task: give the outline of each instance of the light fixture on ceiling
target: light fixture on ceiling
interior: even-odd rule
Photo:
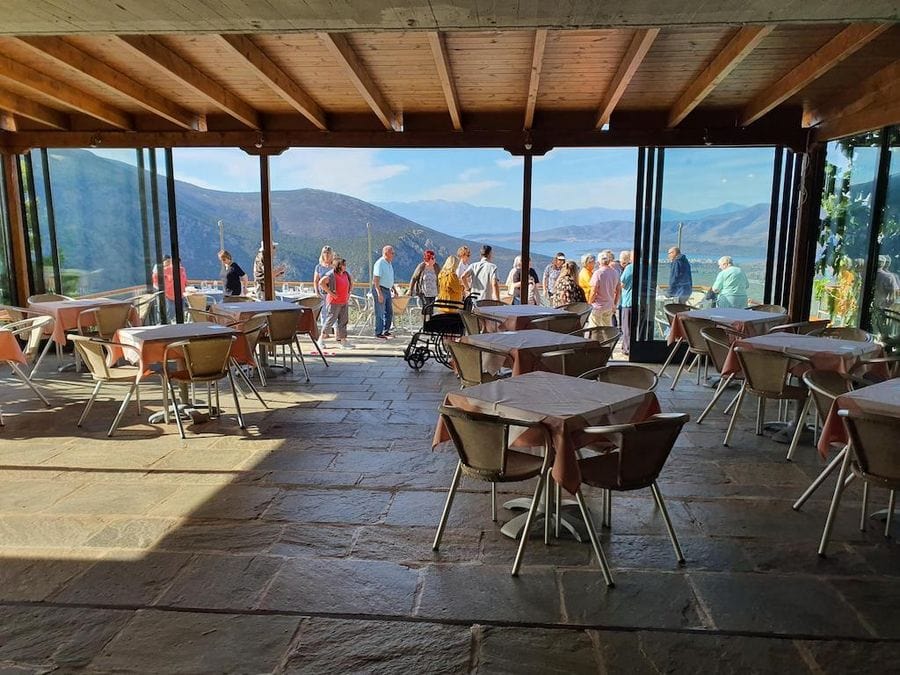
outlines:
[[[709,135],[709,131],[708,128],[704,128],[703,139],[703,141],[704,145],[708,146],[712,146],[714,144],[713,143]]]
[[[254,147],[258,149],[262,148],[265,142],[265,137],[261,134],[260,133],[254,145]]]
[[[524,149],[529,152],[533,147],[533,142],[532,135],[530,130],[526,130],[524,140]]]
[[[89,142],[90,147],[97,147],[102,144],[100,143],[102,142],[100,136],[95,134],[91,138]]]

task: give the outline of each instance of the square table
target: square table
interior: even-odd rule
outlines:
[[[831,370],[847,374],[862,360],[884,356],[882,346],[873,342],[861,342],[787,333],[772,334],[735,340],[726,359],[722,374],[727,375],[740,372],[740,365],[733,348],[738,346],[748,349],[757,349],[804,356],[810,359],[812,368],[826,370]],[[883,364],[877,364],[873,371],[886,370]],[[802,370],[808,369],[804,364]]]
[[[309,308],[290,302],[274,300],[275,301],[222,302],[211,306],[210,311],[222,317],[224,322],[242,322],[246,321],[256,314],[269,312],[290,311],[299,311],[297,328],[299,332],[309,333],[314,340],[318,339],[318,329],[313,311]]]
[[[236,329],[209,322],[197,322],[181,324],[167,324],[156,326],[125,328],[117,331],[113,341],[134,347],[140,355],[140,366],[145,374],[148,366],[162,363],[164,353],[168,345],[181,340],[211,338],[230,336],[239,336],[232,349],[232,354],[239,362],[246,362],[248,355],[246,341],[242,339],[241,333]],[[113,356],[128,356],[128,352],[121,354],[113,351]]]
[[[541,353],[562,349],[584,350],[599,343],[595,340],[539,329],[519,330],[463,336],[460,341],[483,350],[492,354],[485,362],[485,367],[488,372],[495,372],[504,365],[510,365],[514,376],[542,369]]]
[[[709,320],[733,332],[747,337],[764,335],[773,327],[787,322],[787,315],[783,313],[776,313],[734,308],[710,308],[676,313],[666,342],[671,345],[680,339],[686,339],[686,332],[682,324],[681,317],[686,314],[692,318],[699,318]]]
[[[564,315],[576,316],[575,314],[566,310],[538,305],[526,304],[518,305],[504,305],[477,307],[473,310],[474,314],[492,320],[485,329],[489,332],[506,331],[514,331],[529,328],[532,320],[541,317]]]
[[[900,378],[894,378],[880,383],[867,386],[841,395],[837,397],[824,423],[818,445],[819,453],[826,458],[831,443],[845,443],[849,440],[846,430],[837,410],[845,409],[862,415],[873,414],[900,418]]]
[[[581,483],[577,451],[592,439],[581,433],[588,426],[640,422],[661,411],[655,393],[630,387],[581,379],[553,373],[533,372],[518,377],[491,382],[448,393],[444,403],[463,410],[510,417],[530,421],[540,422],[549,430],[554,454],[552,473],[554,480],[573,494],[577,492]],[[433,436],[433,447],[449,439],[449,434],[440,420]]]
[[[52,334],[53,341],[60,345],[65,345],[67,341],[66,332],[78,328],[78,315],[83,311],[103,306],[132,305],[131,300],[116,300],[104,298],[78,299],[29,303],[29,308],[34,312],[52,316],[54,320],[54,326]],[[133,307],[129,320],[132,325],[140,325],[139,315]]]

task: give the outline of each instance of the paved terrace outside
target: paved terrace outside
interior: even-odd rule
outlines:
[[[508,576],[516,545],[491,522],[487,485],[463,482],[440,553],[431,552],[432,537],[457,457],[450,447],[432,453],[430,443],[439,401],[456,384],[451,372],[431,362],[417,375],[401,359],[355,355],[334,358],[329,369],[310,357],[311,385],[294,376],[276,378],[263,390],[272,410],[245,399],[246,433],[239,430],[225,391],[226,417],[189,428],[184,442],[174,426],[149,426],[131,407],[116,438],[104,434],[118,403],[99,401],[82,431],[74,425],[91,388],[85,375],[40,377],[51,393],[54,410],[45,410],[21,384],[4,385],[1,400],[7,426],[0,431],[0,671],[7,672],[390,672],[895,672],[900,659],[900,547],[882,537],[876,522],[863,534],[856,527],[859,491],[847,493],[828,559],[815,555],[831,491],[831,481],[797,514],[789,506],[822,466],[812,446],[801,446],[795,464],[784,462],[785,447],[749,433],[751,404],[730,449],[720,446],[726,419],[720,414],[685,428],[660,480],[688,561],[679,568],[648,492],[614,498],[613,531],[602,536],[618,585],[607,592],[587,544],[531,541],[519,579]],[[664,411],[687,411],[695,418],[711,392],[686,381],[672,394],[665,379],[658,392]],[[160,406],[157,383],[143,388],[151,409]],[[886,494],[874,490],[871,510],[886,504]],[[512,488],[529,494],[533,483]]]

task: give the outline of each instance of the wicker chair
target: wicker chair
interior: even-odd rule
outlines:
[[[821,320],[813,320],[789,323],[776,326],[769,329],[768,333],[783,333],[800,334],[804,335],[809,334],[826,327],[831,322],[825,318]]]
[[[133,351],[139,356],[138,350],[132,346],[84,336],[70,335],[81,360],[87,367],[95,384],[93,391],[76,425],[80,428],[93,406],[102,386],[106,384],[121,384],[130,386],[107,433],[108,438],[114,434],[131,399],[134,395],[139,415],[141,411],[139,388],[142,370],[139,366],[110,366],[112,352],[114,348]]]
[[[461,310],[459,313],[465,329],[465,333],[468,335],[476,335],[482,333],[482,324],[479,317],[471,311]]]
[[[251,296],[236,295],[231,296],[223,297],[223,302],[233,303],[242,302],[254,302],[257,300]]]
[[[656,480],[660,473],[682,428],[689,418],[686,414],[657,414],[642,423],[589,427],[583,431],[589,435],[596,435],[612,441],[616,448],[612,451],[584,458],[579,460],[582,483],[603,490],[603,521],[606,528],[611,526],[612,491],[628,491],[649,488],[662,516],[678,562],[683,564],[685,559]],[[599,541],[592,517],[583,497],[581,489],[575,495],[586,524],[591,542],[608,586],[613,586],[613,580]]]
[[[670,330],[676,315],[683,312],[688,312],[696,308],[691,305],[682,303],[669,303],[664,306],[664,311]],[[670,365],[678,349],[683,342],[683,338],[678,338],[673,345],[666,359],[658,372],[658,377],[663,377],[665,373],[665,369]]]
[[[475,307],[482,307],[501,306],[507,304],[499,300],[485,299],[475,301]]]
[[[56,343],[49,339],[46,342],[44,348],[40,351],[40,344],[43,337],[53,331],[54,319],[50,316],[36,316],[4,325],[3,329],[11,332],[16,337],[25,341],[25,345],[22,352],[31,368],[26,378],[30,382],[36,373],[51,345]]]
[[[787,309],[781,305],[775,304],[759,304],[749,306],[745,309],[756,311],[776,313],[787,314]]]
[[[809,334],[814,336],[860,342],[874,342],[875,338],[872,334],[862,329],[854,327],[842,326],[840,327],[827,327],[816,330]]]
[[[77,328],[80,336],[97,337],[103,340],[111,340],[118,329],[127,327],[132,310],[132,305],[102,305],[80,311],[77,317]]]
[[[706,341],[701,334],[702,329],[716,326],[714,322],[701,318],[691,317],[689,314],[681,317],[681,324],[684,329],[685,337],[688,347],[676,374],[670,389],[674,390],[680,378],[689,357],[693,354],[694,358],[690,367],[697,366],[697,384],[699,387],[701,375],[701,363],[705,365],[706,375],[708,376],[709,353]]]
[[[187,384],[206,383],[209,402],[210,387],[214,386],[216,410],[220,409],[219,400],[218,381],[225,378],[229,379],[240,428],[246,429],[231,369],[231,351],[236,335],[212,338],[190,339],[172,343],[166,346],[163,355],[164,368],[163,372],[164,384],[167,388],[173,402],[177,400],[175,392],[175,384]],[[169,370],[169,361],[180,361],[184,361],[184,370]],[[181,416],[176,412],[175,416],[181,437],[186,438]]]
[[[132,304],[138,315],[141,325],[148,325],[148,321],[154,310],[158,308],[159,299],[162,295],[162,291],[152,292],[136,296],[131,300]]]
[[[446,341],[452,356],[460,382],[460,389],[509,377],[509,373],[503,375],[487,372],[484,367],[484,358],[485,350],[462,342]]]
[[[321,313],[324,306],[324,301],[319,297],[313,296],[311,297],[299,298],[294,302],[299,306],[308,309],[313,312],[314,320],[313,325],[319,325]],[[323,362],[327,368],[329,365],[318,341],[314,338],[311,330],[297,329],[298,335],[305,335],[309,337]]]
[[[186,315],[193,317],[193,312],[206,312],[207,308],[209,305],[208,296],[201,293],[192,293],[184,296],[184,299],[187,305],[186,311]],[[175,317],[169,317],[170,321]]]
[[[582,336],[588,339],[596,340],[600,345],[609,347],[610,352],[614,351],[616,345],[622,334],[619,328],[608,326],[595,326],[597,327],[586,328],[572,331],[568,334],[575,336]]]
[[[69,296],[53,293],[45,293],[41,294],[36,294],[28,297],[27,304],[72,300],[73,298]]]
[[[655,389],[658,383],[658,376],[651,370],[642,366],[630,364],[612,364],[588,371],[579,375],[580,378],[595,380],[601,382],[621,385],[651,391]]]
[[[534,318],[529,323],[528,327],[532,329],[544,329],[552,332],[570,334],[581,329],[582,324],[579,316],[570,314],[561,314]]]
[[[708,356],[717,372],[721,375],[724,369],[727,358],[731,348],[728,331],[722,327],[714,326],[701,327],[700,333],[707,345]],[[697,424],[701,424],[724,393],[730,383],[736,379],[743,379],[743,372],[737,372],[721,377],[716,389],[707,406],[697,419]],[[726,415],[730,409],[730,405],[725,410]],[[736,397],[732,402],[736,402]]]
[[[539,504],[542,489],[549,487],[548,470],[551,456],[549,431],[540,423],[523,421],[481,414],[465,412],[454,407],[443,405],[440,409],[440,420],[445,426],[459,455],[459,459],[441,516],[432,549],[438,551],[442,536],[460,480],[462,476],[491,483],[492,520],[496,521],[496,483],[519,482],[538,477],[534,496],[519,543],[511,574],[517,577],[535,513]],[[532,429],[542,437],[541,456],[531,454],[510,448],[510,427]],[[545,543],[549,538],[549,518],[545,518]]]
[[[271,313],[261,313],[252,316],[242,324],[241,331],[248,348],[249,355],[252,360],[252,367],[256,369],[262,386],[266,386],[265,375],[257,359],[256,350],[261,334],[267,327]],[[234,371],[238,376],[249,388],[264,407],[268,409],[267,404],[257,389],[252,383],[239,362],[232,355],[231,364]]]
[[[889,490],[890,494],[884,533],[885,537],[889,536],[896,491],[900,489],[900,454],[896,450],[897,440],[900,436],[900,422],[897,418],[879,415],[862,415],[846,410],[838,411],[847,429],[850,440],[848,450],[844,455],[834,494],[823,531],[818,551],[820,557],[825,555],[837,511],[844,491],[849,483],[855,478]],[[867,492],[863,494],[863,523],[865,518]]]
[[[612,349],[608,346],[600,344],[590,344],[586,348],[572,349],[565,349],[542,352],[540,362],[540,370],[557,373],[573,377],[577,377],[586,372],[606,366],[612,354]]]
[[[581,327],[585,326],[592,312],[592,306],[586,302],[574,302],[566,305],[560,308],[578,315],[579,317]]]
[[[280,310],[272,313],[268,318],[268,329],[260,338],[260,344],[274,348],[278,346],[282,346],[282,358],[284,362],[284,350],[286,346],[290,353],[290,368],[285,364],[285,368],[292,370],[295,355],[299,358],[304,370],[306,381],[310,381],[309,374],[302,351],[297,334],[297,327],[301,311],[299,307],[294,310]]]

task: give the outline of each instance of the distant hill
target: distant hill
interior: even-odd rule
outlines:
[[[85,150],[54,150],[49,154],[59,247],[63,258],[63,266],[97,278],[91,287],[106,288],[143,284],[143,251],[136,172],[132,165],[99,157]],[[394,263],[398,280],[407,281],[426,248],[435,249],[440,263],[465,242],[476,255],[481,242],[458,238],[424,226],[362,200],[323,190],[303,189],[271,193],[273,236],[279,243],[278,258],[289,265],[288,279],[310,280],[322,245],[328,244],[349,261],[351,272],[358,281],[368,280],[368,251],[366,223],[372,223],[372,259],[379,257],[382,245],[393,244],[397,253]],[[225,222],[225,245],[248,273],[260,243],[261,221],[259,194],[210,190],[176,180],[177,215],[181,258],[190,278],[218,278],[219,264],[216,255],[219,245],[218,219]],[[164,180],[159,181],[164,250],[168,251],[168,226]],[[495,247],[495,261],[504,275],[517,251]],[[550,258],[534,255],[534,267],[546,265]],[[37,180],[39,202],[44,202],[43,188]]]

